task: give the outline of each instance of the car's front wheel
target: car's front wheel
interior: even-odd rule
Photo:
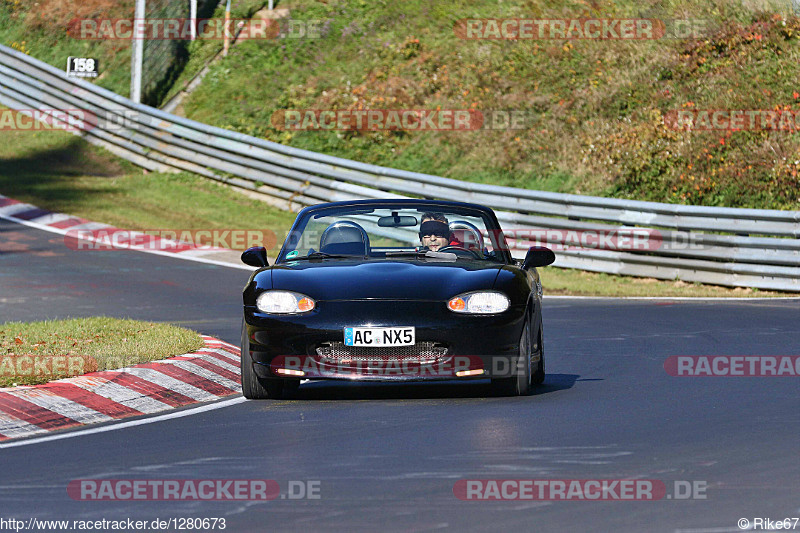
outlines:
[[[283,396],[284,388],[284,380],[280,379],[275,379],[261,378],[256,375],[253,366],[246,326],[243,320],[242,326],[241,349],[241,372],[242,392],[244,397],[248,399],[279,399]]]
[[[519,353],[515,363],[514,372],[512,377],[492,379],[492,386],[496,393],[503,395],[518,395],[522,396],[531,394],[533,372],[532,367],[531,318],[527,316],[519,342]],[[539,348],[542,343],[538,343]]]

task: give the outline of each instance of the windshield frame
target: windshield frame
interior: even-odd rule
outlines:
[[[275,265],[289,262],[296,259],[285,257],[290,251],[290,239],[300,237],[310,221],[323,217],[340,216],[345,216],[359,210],[363,212],[371,212],[378,209],[416,210],[421,213],[444,211],[449,213],[481,218],[485,221],[490,240],[494,249],[495,259],[475,259],[475,261],[492,261],[505,264],[515,264],[511,255],[506,241],[494,212],[489,208],[475,204],[456,202],[428,200],[405,199],[403,200],[360,200],[319,204],[307,207],[300,211],[285,240],[275,261]],[[361,256],[352,256],[357,259],[370,260]]]

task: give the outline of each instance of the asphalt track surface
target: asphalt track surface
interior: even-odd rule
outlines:
[[[663,362],[670,355],[800,355],[800,302],[693,302],[545,299],[544,318],[548,378],[533,396],[521,398],[489,397],[486,382],[407,385],[306,383],[293,400],[238,403],[200,414],[72,438],[0,450],[0,519],[145,520],[187,517],[226,517],[227,531],[432,531],[738,531],[738,519],[800,517],[800,378],[669,377]],[[134,252],[79,252],[66,249],[60,236],[0,220],[0,321],[102,315],[174,322],[238,345],[241,293],[247,271]],[[276,479],[285,494],[289,481],[319,481],[320,499],[278,499],[267,502],[219,502],[73,501],[65,490],[70,480],[85,479]],[[459,479],[661,479],[672,494],[675,480],[706,483],[705,499],[642,501],[459,501],[452,490]]]

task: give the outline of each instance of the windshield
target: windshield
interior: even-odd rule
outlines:
[[[485,261],[505,261],[503,254],[497,252],[501,247],[502,237],[490,218],[484,214],[473,210],[446,209],[439,205],[424,207],[367,207],[355,205],[309,213],[299,221],[288,237],[278,261],[285,261],[331,257],[360,257],[370,259],[392,259],[401,257],[422,258],[443,258]]]

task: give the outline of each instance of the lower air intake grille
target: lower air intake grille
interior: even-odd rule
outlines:
[[[404,360],[411,362],[434,362],[447,355],[448,350],[447,346],[432,342],[418,342],[413,345],[408,346],[371,348],[346,346],[343,342],[327,342],[317,346],[316,351],[317,355],[330,360],[375,361]]]

